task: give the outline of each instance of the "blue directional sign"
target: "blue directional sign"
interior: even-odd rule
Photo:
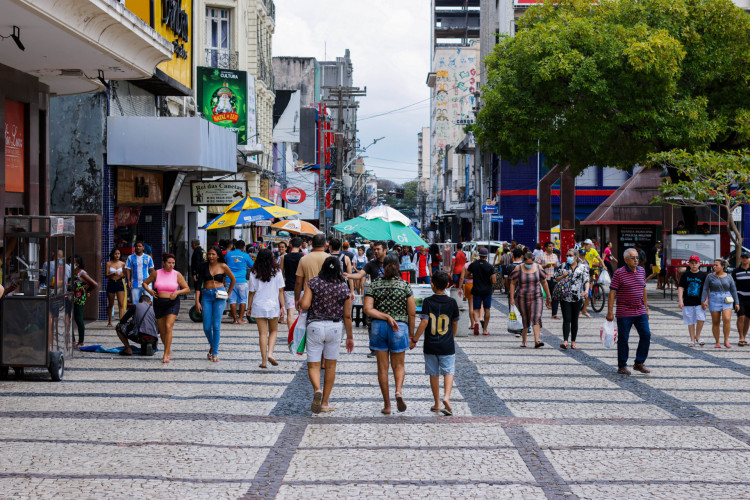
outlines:
[[[494,214],[490,216],[491,222],[497,222],[502,223],[504,218],[504,216],[502,215],[498,215]]]
[[[482,213],[485,214],[497,214],[499,210],[499,207],[495,205],[482,205]]]
[[[511,222],[513,226],[523,226],[524,224],[524,220],[522,219],[511,219]]]

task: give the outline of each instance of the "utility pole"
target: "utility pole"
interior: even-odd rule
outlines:
[[[326,208],[325,197],[325,190],[326,186],[325,177],[325,137],[324,126],[325,116],[323,112],[324,106],[323,104],[319,104],[318,122],[319,130],[318,155],[319,155],[319,181],[318,185],[319,209],[319,229],[325,233],[327,233],[325,212]]]

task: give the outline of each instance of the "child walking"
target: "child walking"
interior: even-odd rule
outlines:
[[[425,373],[430,376],[430,384],[434,399],[434,404],[430,410],[434,412],[441,412],[446,415],[453,415],[450,400],[454,376],[455,354],[455,343],[454,339],[458,328],[459,310],[457,302],[444,293],[450,282],[450,277],[446,271],[436,271],[432,276],[431,285],[434,295],[424,298],[420,315],[421,321],[417,330],[410,342],[410,350],[415,347],[421,335],[425,334],[424,348],[425,368]],[[444,396],[441,403],[439,396],[440,388],[440,375],[444,375]]]

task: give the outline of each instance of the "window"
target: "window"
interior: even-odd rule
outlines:
[[[220,49],[229,50],[231,47],[231,36],[230,13],[230,9],[225,9],[210,7],[206,7],[206,47],[210,49]]]
[[[598,176],[599,168],[596,166],[590,166],[582,171],[576,178],[576,182],[575,183],[577,187],[598,187]]]

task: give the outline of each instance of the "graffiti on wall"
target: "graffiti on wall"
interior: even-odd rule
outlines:
[[[436,74],[436,80],[432,105],[431,131],[432,135],[431,148],[431,155],[432,165],[436,164],[447,146],[455,147],[465,136],[464,127],[474,122],[474,114],[475,100],[474,93],[479,85],[478,63],[479,59],[479,46],[446,49],[437,49],[433,61],[433,70]]]

